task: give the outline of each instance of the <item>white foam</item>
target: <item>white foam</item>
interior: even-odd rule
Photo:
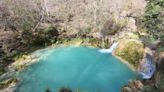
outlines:
[[[118,44],[118,43],[119,42],[115,43],[108,49],[100,49],[99,52],[104,53],[112,53],[116,48]]]

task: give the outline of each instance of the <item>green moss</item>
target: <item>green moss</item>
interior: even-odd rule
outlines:
[[[139,42],[132,40],[124,40],[120,41],[120,43],[118,47],[115,51],[115,54],[120,57],[124,59],[130,63],[131,64],[136,66],[139,62],[141,58],[142,59],[144,51],[144,47],[143,49],[144,45],[140,42]]]

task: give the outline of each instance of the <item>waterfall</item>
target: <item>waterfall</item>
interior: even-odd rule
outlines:
[[[140,76],[141,74],[142,79],[150,79],[153,75],[156,69],[156,67],[154,63],[153,64],[153,60],[152,56],[148,55],[146,58],[146,62],[140,67],[142,68],[139,72]]]
[[[104,53],[112,53],[116,48],[118,44],[118,42],[116,43],[117,42],[113,43],[113,45],[108,49],[100,49],[99,52]]]

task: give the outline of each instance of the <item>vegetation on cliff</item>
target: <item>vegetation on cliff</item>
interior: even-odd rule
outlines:
[[[144,20],[143,20],[148,33],[151,34],[149,35],[156,39],[160,39],[162,42],[164,39],[164,0],[148,0],[148,2],[145,13],[144,18]]]

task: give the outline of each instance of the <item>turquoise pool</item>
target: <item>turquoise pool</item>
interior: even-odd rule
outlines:
[[[127,84],[128,80],[132,79],[136,77],[136,74],[124,64],[110,54],[107,54],[98,52],[98,49],[94,48],[85,47],[81,46],[82,47],[67,47],[52,49],[45,49],[44,52],[47,56],[43,59],[41,60],[37,63],[33,64],[30,66],[24,71],[19,75],[22,81],[18,86],[16,90],[16,92],[45,92],[46,88],[51,90],[51,92],[57,92],[60,88],[65,87],[71,88],[74,91],[78,89],[82,91],[79,92],[120,92],[121,88],[126,84]],[[51,54],[47,54],[50,52],[51,50]]]

